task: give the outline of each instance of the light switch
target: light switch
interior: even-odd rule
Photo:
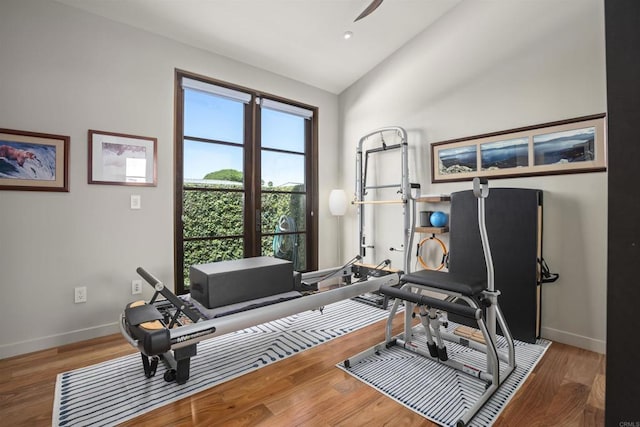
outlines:
[[[131,195],[130,200],[130,208],[133,210],[141,209],[141,196],[139,195]]]

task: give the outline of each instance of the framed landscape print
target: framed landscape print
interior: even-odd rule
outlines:
[[[432,173],[432,182],[441,182],[469,180],[477,176],[483,176],[495,178],[606,171],[605,114],[589,116],[487,134],[435,143],[431,145]]]

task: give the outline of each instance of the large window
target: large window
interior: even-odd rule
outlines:
[[[263,255],[291,260],[298,271],[317,269],[317,222],[314,213],[317,202],[317,181],[315,108],[178,71],[176,75],[176,208],[175,219],[176,291],[181,294],[189,291],[189,266],[197,264]]]

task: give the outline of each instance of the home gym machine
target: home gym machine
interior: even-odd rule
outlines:
[[[477,200],[477,220],[486,269],[486,277],[471,278],[466,275],[432,270],[423,270],[403,275],[400,281],[400,288],[384,285],[379,289],[381,293],[395,299],[387,321],[385,338],[384,342],[349,359],[345,360],[344,365],[347,369],[369,356],[394,346],[413,352],[461,371],[483,382],[486,388],[477,401],[462,414],[457,422],[457,426],[466,426],[474,416],[513,371],[516,368],[514,342],[498,303],[499,290],[494,288],[494,268],[485,221],[485,200],[490,193],[486,179],[475,178],[473,182],[473,192]],[[475,322],[482,335],[483,343],[445,331],[442,326],[448,323],[442,312],[460,316]],[[486,354],[486,367],[472,366],[449,357],[445,344],[445,340]],[[412,342],[414,337],[413,326],[414,307],[418,308],[420,321],[426,335],[428,352],[420,349]],[[405,306],[404,333],[392,338],[392,321],[403,302]],[[498,325],[506,342],[506,351],[498,350],[496,325]],[[444,299],[426,295],[422,291],[429,291],[446,295]],[[501,371],[501,361],[506,364]],[[457,303],[462,301],[466,304]]]
[[[413,234],[411,222],[412,218],[408,203],[411,199],[411,188],[420,188],[419,184],[411,184],[409,180],[408,161],[408,149],[407,134],[404,128],[393,126],[378,129],[363,136],[359,141],[356,153],[356,170],[355,199],[353,203],[357,205],[357,210],[359,230],[359,253],[361,257],[366,257],[366,249],[375,249],[374,245],[366,241],[365,224],[365,205],[398,204],[402,205],[403,225],[403,248],[404,252],[403,271],[409,273],[411,253],[409,249],[412,244]],[[399,183],[371,184],[368,180],[369,159],[373,155],[397,150],[400,152],[400,162],[401,178]],[[397,189],[400,197],[396,199],[386,200],[367,200],[366,196],[370,190],[377,190],[380,189]],[[375,140],[376,136],[380,141],[380,146],[364,150],[364,145],[369,140]],[[399,143],[388,145],[385,141],[385,135],[391,135],[396,136],[400,139]]]
[[[120,318],[120,331],[129,343],[140,351],[145,375],[148,379],[155,375],[159,361],[163,361],[168,368],[164,375],[165,381],[183,384],[189,379],[190,359],[197,354],[197,345],[200,341],[247,328],[309,310],[320,309],[329,304],[378,290],[382,285],[398,285],[400,275],[381,269],[370,269],[367,274],[354,274],[351,267],[362,258],[358,255],[341,267],[299,274],[293,271],[292,262],[269,257],[260,257],[214,263],[191,267],[191,295],[177,297],[158,279],[141,267],[136,270],[155,290],[150,302],[137,301],[127,305]],[[308,289],[318,289],[318,282],[337,277],[341,278],[339,286],[333,289],[315,292]]]
[[[367,248],[375,251],[376,247],[372,239],[367,240],[365,229],[367,211],[366,206],[395,205],[401,205],[403,236],[402,244],[400,248],[391,247],[390,251],[403,252],[402,270],[390,266],[391,262],[388,258],[373,268],[383,267],[389,271],[401,273],[410,271],[411,251],[415,221],[415,204],[411,203],[414,212],[410,211],[409,202],[413,202],[412,190],[419,190],[420,184],[410,183],[408,165],[408,151],[407,132],[402,127],[390,126],[377,129],[361,137],[357,145],[356,156],[355,198],[353,202],[357,207],[359,235],[359,254],[363,259],[367,254]],[[371,162],[373,158],[392,152],[400,153],[399,160],[400,182],[371,183]],[[377,291],[353,298],[359,301],[386,309],[389,299]],[[387,190],[397,190],[398,197],[379,200],[368,196],[370,191]],[[393,143],[387,144],[386,140],[394,139]],[[367,265],[359,267],[366,269]]]

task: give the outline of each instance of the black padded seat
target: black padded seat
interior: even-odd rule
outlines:
[[[486,289],[486,279],[472,279],[455,273],[430,270],[422,270],[401,276],[401,283],[413,283],[434,288],[440,289],[444,291],[454,292],[471,297],[476,296]]]

